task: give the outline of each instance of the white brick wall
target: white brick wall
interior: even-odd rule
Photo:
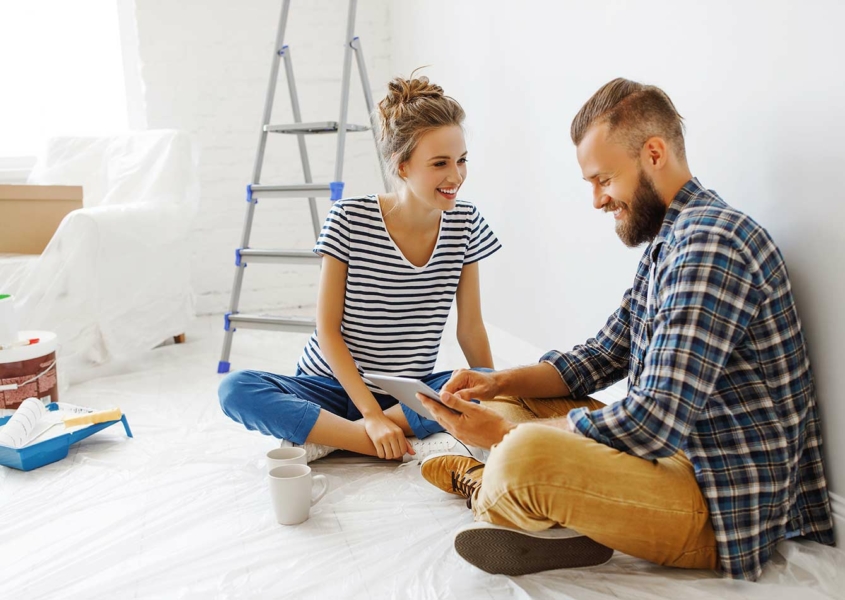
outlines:
[[[244,198],[255,155],[281,0],[253,0],[241,3],[228,0],[136,0],[136,14],[148,128],[178,128],[191,133],[199,144],[202,199],[199,214],[191,235],[193,251],[193,284],[198,296],[197,310],[200,314],[225,312],[234,274],[234,250],[239,244],[246,204]],[[291,48],[303,120],[338,120],[345,30],[348,3],[343,0],[293,0],[285,40]],[[247,268],[240,308],[244,311],[264,311],[277,314],[313,312],[318,268],[257,264]],[[306,199],[262,199],[256,210],[251,247],[310,249],[314,241]],[[361,38],[370,81],[376,101],[384,95],[390,75],[390,0],[359,1],[355,33]],[[370,132],[347,135],[344,175],[346,195],[383,191],[375,149]],[[261,183],[297,183],[303,180],[296,141],[294,136],[274,135],[269,137]],[[314,180],[320,182],[334,179],[335,135],[308,137],[307,142]],[[279,124],[293,121],[283,66],[279,75],[272,121]],[[357,71],[353,60],[349,121],[367,124],[366,111]],[[328,200],[321,200],[321,216],[327,211]]]

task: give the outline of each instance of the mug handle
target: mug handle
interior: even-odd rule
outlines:
[[[319,474],[314,474],[312,480],[312,485],[316,482],[322,482],[322,489],[314,499],[312,497],[311,506],[313,506],[322,499],[327,492],[329,487],[328,481],[325,475]]]

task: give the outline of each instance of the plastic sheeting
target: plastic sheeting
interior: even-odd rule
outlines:
[[[131,371],[71,387],[64,400],[80,405],[103,408],[119,405],[126,415],[136,438],[130,439],[113,427],[72,446],[68,459],[28,473],[0,468],[0,597],[18,600],[57,598],[112,599],[128,598],[185,599],[234,598],[453,598],[462,600],[502,598],[747,599],[783,600],[845,597],[845,553],[805,541],[783,543],[758,584],[725,580],[710,572],[666,569],[617,553],[607,565],[590,569],[551,572],[515,578],[485,574],[466,563],[454,552],[451,534],[472,519],[463,501],[434,489],[421,478],[416,464],[341,464],[328,459],[311,464],[315,471],[328,476],[331,488],[304,524],[285,528],[274,521],[264,467],[264,453],[277,445],[273,440],[245,430],[222,415],[215,398],[219,377],[214,371],[222,338],[221,318],[199,320],[189,332],[187,344],[165,346],[145,354]],[[307,336],[243,330],[232,359],[235,366],[290,371]]]
[[[194,302],[190,282],[188,235],[199,201],[196,155],[189,137],[183,133],[165,130],[140,132],[101,138],[52,138],[29,178],[29,183],[83,185],[84,208],[68,214],[41,256],[29,261],[5,261],[3,292],[15,294],[20,328],[55,331],[59,337],[59,374],[77,376],[89,367],[132,356],[157,345],[171,336],[184,332],[193,315]]]

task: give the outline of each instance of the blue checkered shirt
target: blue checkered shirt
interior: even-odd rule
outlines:
[[[598,410],[576,409],[569,413],[570,422],[582,434],[621,451],[646,459],[666,458],[682,450],[691,461],[697,481],[709,507],[722,569],[728,577],[756,580],[780,540],[800,536],[826,544],[834,543],[833,525],[821,453],[822,442],[809,359],[784,260],[766,230],[692,179],[679,191],[667,211],[661,229],[640,260],[633,286],[596,337],[566,353],[549,352],[540,359],[555,366],[574,397],[583,397],[628,376],[628,397]],[[651,303],[647,293],[653,264]]]

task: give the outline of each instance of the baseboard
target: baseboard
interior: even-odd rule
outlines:
[[[491,348],[494,355],[494,360],[498,369],[504,369],[524,365],[530,365],[536,363],[539,359],[548,349],[542,349],[490,323],[485,323]]]
[[[833,518],[834,520],[837,546],[842,547],[845,542],[844,534],[845,536],[845,498],[834,493],[829,493]]]

